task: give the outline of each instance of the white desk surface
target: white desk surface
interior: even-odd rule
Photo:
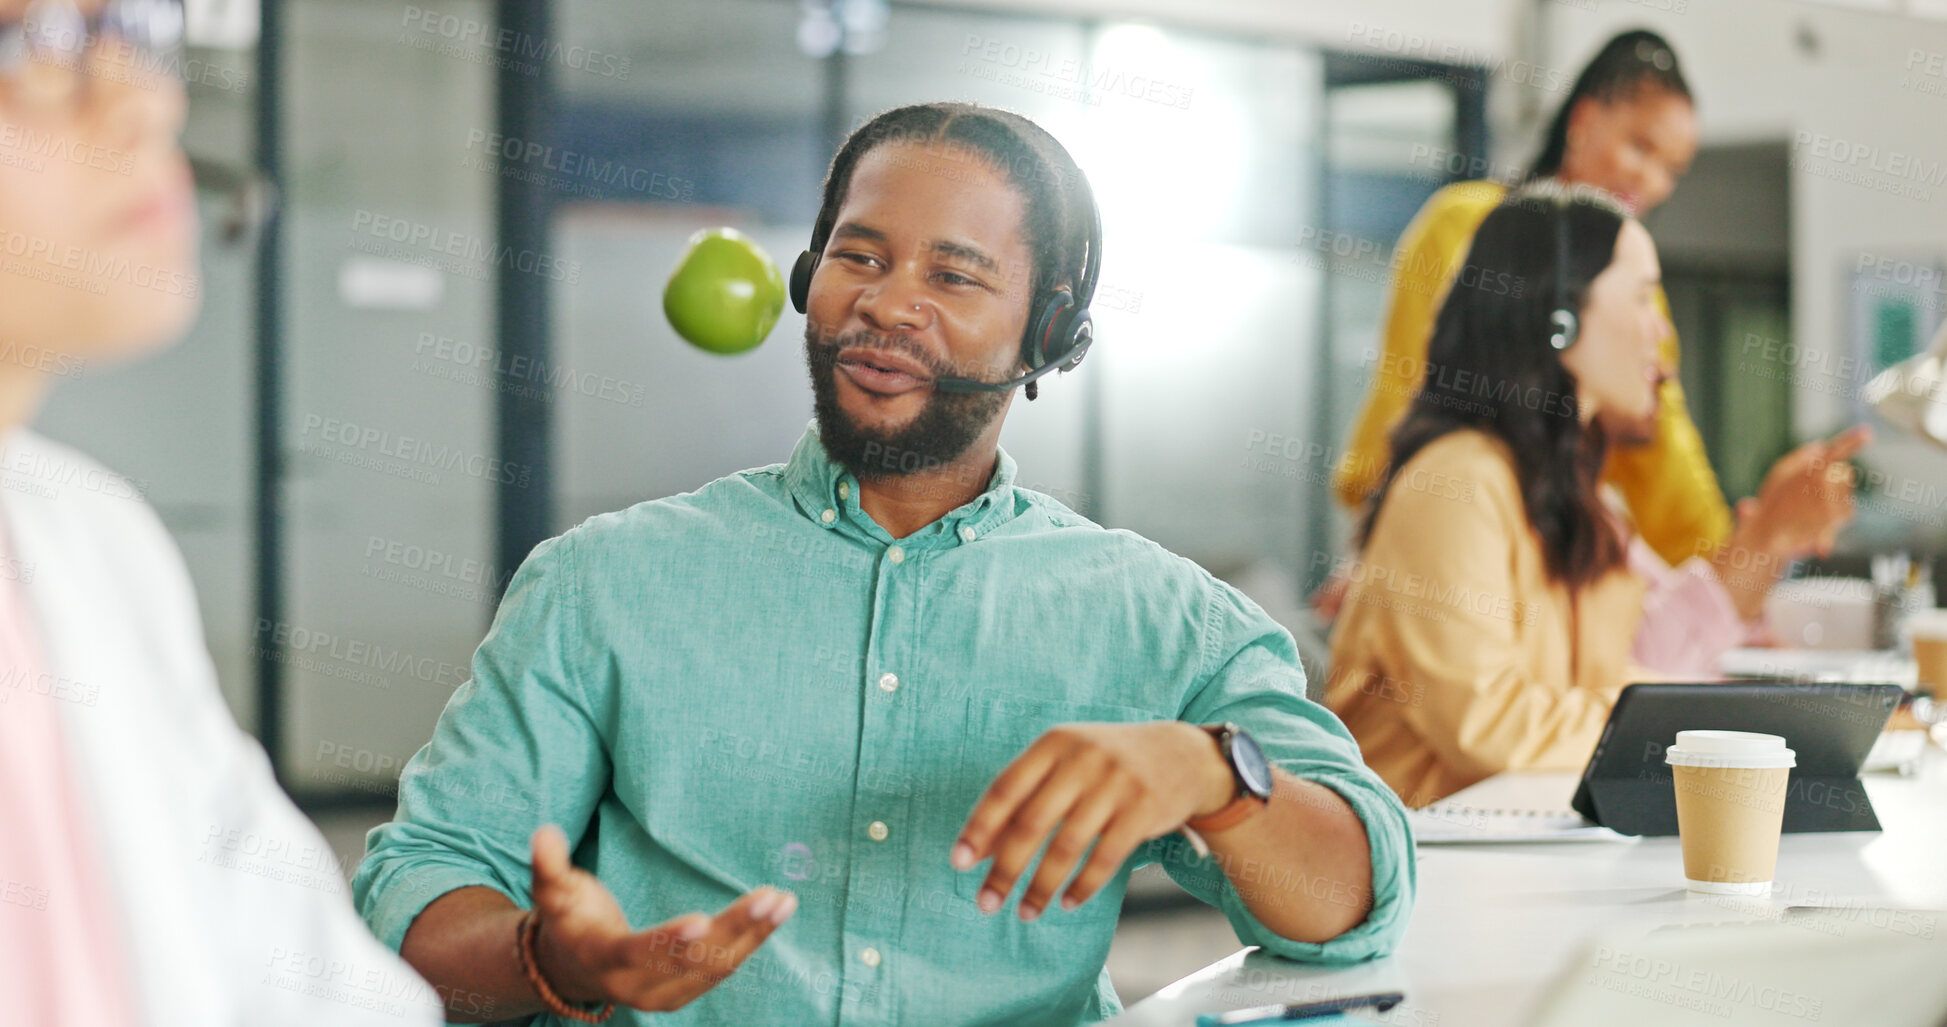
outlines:
[[[1897,650],[1832,650],[1764,647],[1760,648],[1733,648],[1722,655],[1720,662],[1720,671],[1728,676],[1818,682],[1892,683],[1903,685],[1910,691],[1917,687],[1918,668],[1912,657]]]
[[[1186,1027],[1199,1013],[1387,990],[1404,991],[1407,1001],[1376,1022],[1447,1027],[1526,1024],[1576,944],[1598,930],[1775,919],[1793,905],[1947,910],[1947,753],[1931,746],[1913,775],[1869,774],[1863,779],[1885,831],[1784,836],[1773,891],[1769,897],[1702,896],[1685,890],[1677,838],[1650,838],[1618,843],[1574,843],[1424,847],[1418,853],[1418,900],[1407,933],[1394,956],[1349,968],[1320,968],[1281,960],[1247,948],[1166,987],[1108,1022],[1119,1027]],[[1501,808],[1567,808],[1576,773],[1503,774],[1458,793],[1451,801]]]

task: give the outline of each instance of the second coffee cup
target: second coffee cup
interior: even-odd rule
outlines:
[[[1929,609],[1916,612],[1909,617],[1906,624],[1917,669],[1919,691],[1932,695],[1936,701],[1947,701],[1947,610]]]

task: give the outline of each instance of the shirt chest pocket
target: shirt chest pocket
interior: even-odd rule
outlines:
[[[1151,711],[1108,703],[1091,703],[1008,693],[985,692],[972,695],[967,700],[964,724],[958,747],[957,773],[970,789],[960,810],[962,822],[997,775],[1048,730],[1059,725],[1088,722],[1139,723],[1162,719]],[[1111,896],[1100,895],[1073,912],[1051,907],[1036,924],[1068,926],[1112,925],[1118,913],[1119,901],[1103,901]],[[1015,910],[1039,866],[1039,852],[1028,865],[993,919],[1015,919]],[[977,900],[991,862],[983,862],[970,871],[955,874],[956,893],[969,902]]]

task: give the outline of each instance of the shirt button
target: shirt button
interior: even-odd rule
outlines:
[[[841,481],[837,486],[837,495],[842,500],[849,497],[849,483]]]
[[[828,508],[821,513],[820,517],[821,521],[826,524],[830,524],[834,522],[836,518],[836,511]]]
[[[883,841],[889,836],[889,830],[886,824],[881,821],[874,821],[868,827],[867,832],[869,837],[875,841]]]
[[[888,559],[895,565],[902,563],[905,555],[903,550],[900,546],[894,545],[889,548],[887,552]]]
[[[881,954],[876,948],[870,947],[865,947],[860,954],[861,961],[869,967],[877,967],[881,962]]]
[[[890,693],[896,691],[899,686],[899,680],[895,674],[888,672],[883,674],[878,681],[878,685],[882,691]]]
[[[964,542],[971,542],[975,540],[977,536],[976,531],[970,526],[968,527],[962,527],[960,531],[960,536]]]

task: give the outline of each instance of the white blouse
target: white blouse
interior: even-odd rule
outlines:
[[[20,429],[0,436],[0,516],[15,543],[14,565],[0,570],[20,582],[40,622],[51,679],[34,684],[65,700],[61,706],[80,785],[88,799],[130,957],[138,1005],[148,1025],[428,1025],[440,1022],[439,1002],[421,978],[372,937],[351,906],[342,868],[322,836],[277,787],[262,748],[236,725],[221,697],[205,645],[192,586],[177,549],[153,511],[129,482],[72,449]]]

